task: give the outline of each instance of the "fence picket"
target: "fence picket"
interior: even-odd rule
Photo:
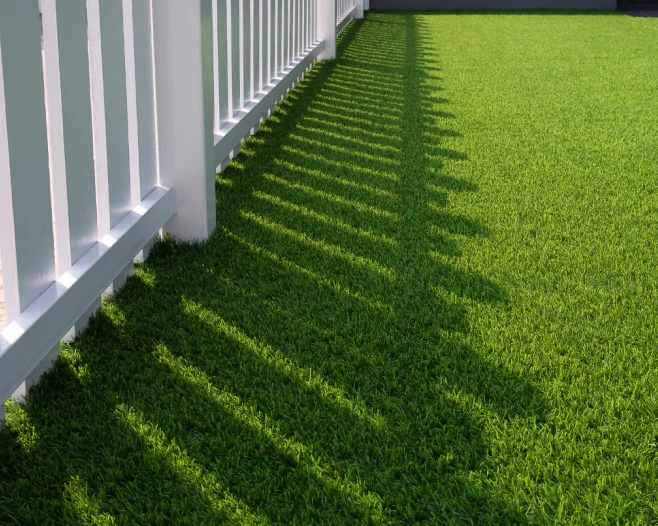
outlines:
[[[252,13],[252,63],[253,67],[252,69],[253,87],[250,99],[253,99],[254,95],[258,93],[262,90],[261,72],[262,50],[261,0],[253,0]]]
[[[124,33],[123,6],[118,2],[109,2],[101,0],[99,4],[100,34],[103,77],[103,92],[105,111],[110,223],[110,228],[114,227],[132,208],[128,124],[128,119]]]
[[[59,92],[53,97],[49,97],[49,111],[60,105],[62,114],[66,177],[65,184],[68,213],[65,225],[59,225],[56,215],[58,268],[64,270],[74,263],[96,243],[98,236],[96,201],[96,187],[94,173],[93,135],[91,105],[89,59],[87,48],[87,12],[84,0],[70,0],[65,2],[53,0],[42,0],[46,73],[51,69],[49,60],[52,56],[53,70],[57,71],[60,83],[49,75],[47,83],[49,92]],[[70,239],[70,259],[63,261],[64,248],[60,242],[65,228]],[[52,25],[58,35],[66,36],[50,45],[48,28]],[[56,2],[56,14],[51,10]],[[51,151],[55,147],[51,142]],[[54,187],[54,193],[59,189]],[[53,201],[57,201],[55,194]]]
[[[137,205],[141,200],[140,164],[137,107],[137,99],[134,34],[133,17],[133,0],[122,0],[123,14],[124,60],[126,83],[129,161],[130,171],[129,175],[130,187],[130,209]]]
[[[269,50],[270,64],[270,75],[269,73],[270,80],[276,77],[278,72],[278,66],[279,56],[278,52],[279,32],[279,2],[282,0],[267,0],[270,4],[270,46]]]
[[[232,116],[231,71],[231,52],[230,48],[231,42],[230,23],[230,16],[231,0],[215,0],[214,4],[215,6],[216,32],[214,38],[216,53],[215,62],[215,77],[216,91],[215,106],[216,112],[215,131],[218,132],[222,125],[228,121]]]
[[[157,163],[157,141],[155,125],[155,100],[153,54],[152,43],[153,39],[152,20],[152,9],[151,0],[133,0],[134,54],[136,98],[138,138],[139,173],[140,177],[140,201],[146,198],[158,184]]]
[[[244,0],[230,0],[232,7],[238,7],[238,9],[232,9],[231,14],[231,65],[232,73],[231,77],[232,87],[232,117],[243,108],[242,70],[242,32],[241,27],[242,17],[241,13]]]
[[[278,0],[279,7],[278,20],[279,25],[278,30],[278,53],[279,57],[278,62],[278,67],[277,76],[285,67],[285,37],[286,35],[285,28],[286,6],[287,0]]]
[[[7,318],[8,324],[43,293],[56,277],[46,116],[38,0],[13,0],[0,2],[0,54],[1,58],[0,87],[0,194],[4,198],[0,206],[0,238]]]
[[[241,61],[242,65],[241,76],[242,104],[243,108],[252,97],[252,44],[251,40],[252,18],[252,14],[251,5],[253,0],[242,0],[243,4],[241,12],[241,34],[240,39],[242,48]]]

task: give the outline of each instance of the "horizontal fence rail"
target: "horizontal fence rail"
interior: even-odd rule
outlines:
[[[215,227],[215,176],[239,153],[241,141],[253,133],[316,60],[335,58],[337,36],[351,19],[363,15],[363,0],[30,0],[3,0],[0,5],[0,278],[4,281],[6,326],[0,334],[0,425],[4,417],[3,400],[26,395],[58,356],[61,340],[77,335],[100,305],[101,295],[118,290],[131,273],[134,260],[146,257],[152,240],[163,231],[189,241],[208,238]]]

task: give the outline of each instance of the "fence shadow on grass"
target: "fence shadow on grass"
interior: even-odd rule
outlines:
[[[64,517],[63,522],[188,523],[249,522],[308,523],[468,522],[523,523],[522,512],[467,481],[488,454],[482,415],[491,411],[503,419],[542,419],[543,397],[527,380],[491,362],[467,343],[469,306],[480,302],[502,309],[509,300],[503,288],[486,277],[463,271],[456,264],[463,236],[488,237],[487,227],[445,209],[455,192],[477,192],[477,184],[450,176],[449,162],[468,162],[468,154],[442,145],[443,138],[459,139],[447,93],[439,88],[441,71],[423,57],[432,52],[419,21],[412,15],[372,14],[343,33],[340,60],[319,65],[250,141],[232,167],[217,179],[218,233],[201,246],[161,242],[120,295],[112,301],[67,352],[24,407],[11,408],[7,429],[0,434],[0,521],[32,522]]]

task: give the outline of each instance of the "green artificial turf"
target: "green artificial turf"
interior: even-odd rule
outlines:
[[[8,402],[8,423],[0,435],[0,524],[213,524],[217,523],[342,524],[650,524],[658,521],[658,183],[658,24],[653,20],[589,13],[370,14],[344,32],[337,62],[318,64],[217,181],[218,230],[208,243],[194,246],[164,240],[76,343],[68,345],[61,360],[23,406]]]

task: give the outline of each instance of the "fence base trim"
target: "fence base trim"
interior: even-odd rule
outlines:
[[[157,186],[149,195],[41,295],[0,333],[0,407],[40,365],[65,336],[70,328],[74,327],[122,271],[131,263],[133,259],[173,215],[175,207],[173,190]]]

